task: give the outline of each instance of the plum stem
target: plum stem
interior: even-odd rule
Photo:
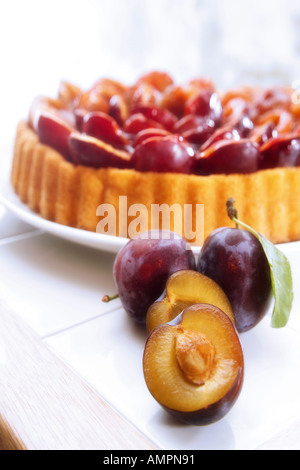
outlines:
[[[239,220],[238,217],[238,213],[234,205],[235,201],[234,198],[229,198],[227,201],[226,206],[227,204],[227,212],[230,219],[234,222],[235,222],[237,228],[240,226],[247,230],[257,237],[257,233],[249,226],[245,223]]]
[[[232,197],[228,199],[226,203],[227,208],[227,212],[228,216],[231,220],[235,222],[236,226],[236,228],[239,228],[239,223],[240,223],[238,219],[238,212],[234,205],[235,203],[235,199]]]
[[[117,294],[115,294],[111,296],[107,295],[104,295],[102,299],[102,303],[103,302],[107,303],[118,298],[120,296]]]

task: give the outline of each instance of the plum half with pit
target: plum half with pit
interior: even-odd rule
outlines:
[[[118,253],[115,259],[113,270],[113,274],[119,297],[126,312],[137,323],[145,324],[147,311],[152,303],[160,297],[164,290],[168,278],[177,271],[182,270],[196,269],[195,257],[187,241],[178,235],[172,232],[157,230],[153,230],[142,234],[130,240]]]
[[[246,230],[239,228],[223,227],[212,232],[205,241],[200,253],[198,261],[198,271],[214,280],[225,292],[231,304],[234,313],[237,330],[241,333],[249,330],[256,326],[263,318],[268,311],[272,298],[272,286],[270,268],[264,251],[259,241],[253,234]]]
[[[196,304],[188,307],[170,323],[163,324],[154,329],[148,338],[145,346],[143,358],[143,367],[145,382],[154,399],[168,412],[184,423],[200,426],[209,425],[222,419],[230,410],[236,401],[242,388],[244,372],[244,362],[243,353],[238,334],[232,322],[224,312],[215,306],[207,304]]]
[[[167,282],[165,290],[161,298],[154,302],[150,307],[147,313],[146,323],[149,334],[155,328],[161,324],[170,322],[187,307],[194,304],[204,303],[213,304],[225,312],[229,317],[233,323],[235,322],[233,310],[227,297],[223,290],[211,279],[204,275],[194,270],[181,270],[171,275]]]

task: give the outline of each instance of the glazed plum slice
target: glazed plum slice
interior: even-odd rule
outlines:
[[[143,75],[142,75],[138,81],[138,83],[148,84],[160,92],[163,92],[165,89],[173,84],[173,80],[172,78],[168,73],[154,70],[156,71],[154,71],[150,72]]]
[[[159,124],[165,129],[171,133],[177,120],[177,118],[174,114],[167,110],[154,106],[139,105],[132,110],[132,114],[141,114],[145,116],[149,120],[157,122]]]
[[[31,105],[29,112],[28,120],[31,127],[35,129],[37,121],[40,115],[44,113],[48,116],[52,116],[57,119],[65,121],[69,126],[74,127],[75,123],[73,112],[66,105],[66,104],[59,99],[55,99],[43,96],[37,96]]]
[[[135,147],[140,144],[144,141],[150,138],[155,137],[165,137],[171,134],[167,130],[163,129],[155,128],[149,128],[141,131],[137,134],[133,142],[133,146]]]
[[[198,272],[191,270],[182,270],[171,275],[167,282],[165,290],[161,298],[152,304],[148,310],[146,319],[147,325],[147,329],[149,333],[155,328],[161,324],[170,322],[181,313],[182,310],[188,306],[195,304],[204,303],[215,305],[226,313],[233,323],[235,322],[233,311],[229,301],[225,293],[213,280]]]
[[[214,133],[207,139],[201,147],[200,151],[203,152],[213,145],[219,142],[223,141],[224,145],[226,141],[239,141],[248,137],[251,132],[253,128],[253,124],[251,120],[246,116],[241,117],[234,125],[227,124],[220,128],[216,129]]]
[[[142,172],[161,172],[184,173],[189,174],[193,172],[194,162],[194,150],[184,140],[181,136],[173,135],[163,137],[153,137],[146,140],[136,147],[132,156],[132,164],[135,169]]]
[[[123,95],[116,94],[111,97],[109,103],[109,107],[108,114],[117,122],[119,126],[123,126],[123,125],[125,121],[128,116],[128,105]]]
[[[174,132],[181,135],[184,139],[193,144],[202,145],[206,140],[210,138],[217,128],[213,120],[190,114],[177,121],[174,127]]]
[[[289,111],[291,106],[291,95],[290,91],[282,87],[274,87],[274,88],[262,90],[258,95],[255,105],[254,109],[256,113],[256,115],[260,115],[273,109],[281,109]]]
[[[95,168],[104,168],[111,167],[123,169],[131,167],[131,157],[130,153],[124,150],[120,150],[94,137],[79,133],[80,132],[72,132],[69,137],[69,146],[72,158],[74,164],[87,166]]]
[[[185,106],[185,115],[195,115],[205,117],[210,119],[214,121],[217,126],[221,125],[222,117],[222,105],[219,97],[217,93],[211,90],[202,90],[197,94],[189,98]]]
[[[254,125],[252,121],[248,115],[244,115],[235,123],[234,127],[239,133],[242,138],[247,138],[253,130],[254,129]]]
[[[172,112],[178,118],[183,117],[185,109],[186,102],[188,98],[188,92],[181,86],[174,84],[167,87],[167,88],[162,95],[161,99],[159,104],[162,109],[166,109]]]
[[[115,147],[124,149],[128,144],[128,140],[127,140],[118,124],[113,118],[106,114],[101,112],[92,112],[84,115],[81,132],[82,132],[101,140]]]
[[[300,137],[296,135],[288,135],[286,136],[280,136],[274,139],[269,140],[266,144],[261,147],[260,169],[268,169],[280,167],[291,167],[300,166]]]
[[[162,125],[158,122],[152,119],[147,118],[144,114],[140,113],[135,113],[128,117],[124,123],[123,130],[125,133],[135,135],[141,131],[150,128],[162,128]]]
[[[73,109],[82,92],[81,88],[74,84],[63,80],[60,83],[58,91],[58,99],[68,108]]]
[[[40,141],[44,144],[49,145],[63,155],[67,160],[71,160],[71,155],[69,145],[69,138],[74,129],[75,128],[64,119],[57,114],[52,113],[45,110],[41,110],[35,112],[33,123],[33,128],[39,137]]]
[[[150,392],[157,402],[168,412],[184,423],[201,426],[211,424],[220,420],[228,413],[238,398],[242,387],[244,372],[244,364],[243,353],[237,332],[232,322],[226,314],[217,307],[207,304],[197,304],[188,307],[171,322],[157,326],[149,336],[145,346],[143,361],[143,367],[145,382]]]
[[[201,152],[203,152],[209,148],[211,146],[221,141],[239,141],[241,138],[241,136],[237,129],[229,127],[222,127],[224,128],[217,129],[205,142],[201,147]]]
[[[259,169],[260,153],[258,145],[246,139],[242,139],[238,141],[222,140],[212,145],[204,151],[200,150],[197,154],[195,167],[197,173],[202,175],[217,174],[246,174],[255,172]]]
[[[83,122],[85,115],[89,113],[89,111],[79,108],[77,108],[73,110],[76,127],[76,128],[79,132],[83,132],[82,131]]]
[[[275,139],[278,137],[278,133],[274,124],[275,123],[268,123],[263,125],[255,127],[250,136],[250,140],[257,143],[260,147],[264,146],[271,139]]]

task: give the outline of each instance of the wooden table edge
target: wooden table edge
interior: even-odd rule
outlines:
[[[130,450],[156,450],[156,446],[131,423],[113,408],[60,359],[49,348],[38,336],[4,301],[0,299],[0,320],[1,324],[0,339],[0,450]]]

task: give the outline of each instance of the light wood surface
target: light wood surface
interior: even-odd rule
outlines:
[[[0,298],[0,450],[93,450],[97,449],[106,450],[154,450],[155,446],[86,384],[56,356],[12,310]]]

